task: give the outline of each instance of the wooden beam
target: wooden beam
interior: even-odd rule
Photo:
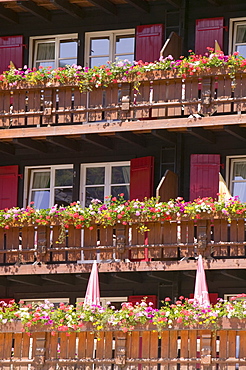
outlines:
[[[246,125],[246,115],[232,114],[234,115],[221,115],[209,117],[203,117],[198,120],[192,120],[186,117],[184,118],[175,118],[159,119],[135,121],[113,122],[105,124],[105,122],[101,122],[96,124],[76,125],[50,126],[50,127],[45,126],[35,127],[23,127],[12,129],[14,130],[4,129],[0,130],[0,139],[27,138],[38,138],[42,137],[55,136],[57,135],[71,137],[75,135],[88,134],[96,134],[111,135],[118,132],[120,133],[125,132],[133,131],[140,134],[147,130],[159,129],[161,130],[166,129],[174,131],[185,130],[189,128],[204,127],[211,129],[215,127],[221,127],[221,131],[225,125],[231,126],[240,125]]]
[[[115,5],[107,0],[89,0],[89,2],[98,7],[102,10],[112,15],[116,15],[117,14],[117,10]]]
[[[151,130],[151,134],[156,137],[160,139],[170,143],[172,144],[176,144],[176,134],[168,131],[166,130]]]
[[[135,7],[136,9],[141,11],[148,12],[150,11],[149,4],[144,0],[145,1],[141,0],[126,0],[127,2],[128,3]]]
[[[30,1],[17,1],[17,5],[20,7],[24,10],[30,13],[44,21],[46,21],[50,22],[51,20],[51,14],[49,11],[42,7],[35,4],[34,2]]]
[[[162,276],[158,275],[158,273],[151,272],[147,272],[147,276],[151,278],[159,280],[164,281],[171,284],[172,286],[173,280],[171,280],[167,279]]]
[[[19,18],[17,14],[17,13],[10,9],[5,8],[3,5],[0,5],[0,17],[6,20],[16,24],[19,23]]]
[[[230,279],[234,279],[240,281],[246,281],[245,271],[244,273],[243,271],[243,274],[238,273],[240,272],[230,272],[222,270],[223,271],[220,271],[222,275],[223,275],[230,278]]]
[[[100,136],[95,134],[83,134],[85,135],[81,135],[81,139],[91,144],[93,144],[100,147],[104,149],[113,149],[113,146],[111,141],[109,138]]]
[[[137,145],[141,147],[146,147],[146,143],[144,139],[139,136],[134,134],[130,132],[117,132],[115,136],[120,139],[130,144],[131,144]]]
[[[63,11],[68,14],[72,16],[80,19],[84,17],[85,15],[85,14],[82,8],[74,4],[73,4],[66,0],[50,0],[51,3],[55,5]]]
[[[75,285],[75,277],[70,275],[56,276],[58,275],[51,274],[49,275],[45,275],[41,277],[43,280],[52,282],[56,284],[59,284],[73,286]]]
[[[18,283],[31,286],[39,286],[43,285],[43,281],[42,281],[41,277],[37,276],[30,276],[32,277],[24,276],[7,276],[7,280],[17,283]]]
[[[224,130],[228,133],[232,135],[238,139],[245,142],[246,140],[246,128],[244,128],[237,126],[231,126],[225,125],[224,128]]]
[[[195,127],[197,128],[188,128],[186,132],[187,132],[196,137],[206,142],[211,143],[215,143],[215,138],[214,134],[210,131],[204,129],[200,127]]]
[[[197,260],[187,260],[177,261],[171,260],[173,261],[155,261],[123,262],[118,262],[102,263],[98,265],[99,273],[107,273],[130,272],[136,269],[138,272],[145,271],[162,271],[163,274],[169,271],[197,271]],[[89,273],[91,272],[92,264],[86,263],[64,263],[59,264],[40,264],[42,265],[25,264],[9,266],[5,265],[0,266],[0,275],[3,276],[18,277],[19,275],[26,276],[30,280],[30,275],[57,274],[76,274]],[[204,266],[205,270],[246,270],[246,258],[222,258],[224,259],[204,260]]]
[[[52,136],[50,137],[46,137],[46,140],[50,143],[63,148],[64,149],[74,151],[78,151],[80,150],[80,146],[79,143],[73,140],[68,139],[64,137],[58,136]]]
[[[104,284],[108,285],[109,283],[109,275],[104,274],[100,274],[99,278],[100,282],[100,284]],[[86,282],[87,285],[89,279],[89,275],[81,274],[76,274],[76,278],[82,280]]]
[[[182,0],[166,0],[166,2],[173,6],[177,8],[181,8],[182,2]]]
[[[47,152],[47,146],[43,143],[26,138],[22,138],[20,139],[13,139],[13,143],[15,144],[23,147],[29,149],[39,152],[43,152],[41,153]]]
[[[15,154],[15,148],[12,146],[8,144],[2,143],[0,143],[0,152],[1,152],[5,154],[14,156]]]

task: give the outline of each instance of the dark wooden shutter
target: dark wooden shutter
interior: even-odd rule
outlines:
[[[146,297],[146,303],[149,304],[150,302],[153,303],[152,308],[157,308],[157,296],[155,295],[136,295],[132,296],[129,296],[128,298],[128,302],[130,302],[134,305],[136,305],[136,303],[141,303]]]
[[[9,208],[16,206],[17,206],[18,183],[18,167],[19,166],[16,165],[12,166],[4,166],[0,167],[0,209]]]
[[[159,60],[160,56],[160,52],[163,46],[164,24],[154,24],[152,25],[145,25],[137,26],[136,31],[136,37],[135,60],[137,61],[141,60],[144,62],[153,62]]]
[[[214,154],[192,154],[190,162],[190,200],[193,200],[199,197],[211,197],[216,198],[218,194],[219,190],[219,183],[220,161],[220,155]]]
[[[137,199],[142,200],[146,197],[148,198],[153,196],[153,189],[154,161],[154,157],[149,156],[147,157],[136,158],[131,160],[130,175],[130,199]]]
[[[223,38],[224,20],[223,16],[216,18],[196,19],[196,28],[195,49],[195,53],[203,55],[208,52],[207,47],[215,48],[215,41],[216,39],[222,51],[223,49]]]
[[[20,35],[18,36],[14,36],[0,37],[0,74],[4,71],[9,69],[8,67],[10,64],[11,60],[14,64],[16,68],[22,68],[23,66],[23,37],[24,36]]]

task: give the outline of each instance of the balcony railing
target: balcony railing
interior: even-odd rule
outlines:
[[[246,73],[237,73],[234,79],[225,72],[214,71],[207,75],[197,76],[191,76],[184,79],[174,76],[163,71],[153,71],[146,74],[141,83],[138,91],[133,88],[133,83],[118,83],[112,84],[105,88],[101,87],[87,93],[80,93],[78,86],[50,86],[46,85],[38,86],[26,86],[9,88],[0,90],[0,128],[17,127],[76,124],[90,122],[122,120],[139,120],[164,118],[185,117],[195,114],[209,115],[214,114],[227,114],[245,111],[246,94],[245,89],[246,83]]]
[[[70,333],[67,337],[65,332],[48,332],[42,327],[31,333],[21,333],[19,324],[13,324],[9,330],[2,324],[0,335],[1,348],[0,353],[0,360],[3,368],[39,369],[85,369],[137,369],[148,369],[155,370],[160,368],[167,369],[210,369],[222,367],[226,369],[246,369],[245,323],[241,324],[241,328],[231,322],[230,329],[223,327],[217,331],[194,329],[180,329],[164,330],[160,333],[152,331],[146,326],[129,333],[124,333],[120,331],[108,331],[99,333],[99,341],[93,332],[85,328],[84,331]]]
[[[51,263],[73,263],[79,260],[123,261],[127,259],[133,260],[175,260],[187,257],[193,257],[199,253],[207,257],[212,256],[216,258],[246,257],[245,227],[246,223],[245,219],[231,219],[218,218],[213,220],[209,219],[192,220],[178,220],[146,223],[145,225],[148,230],[143,233],[139,232],[138,224],[128,225],[104,226],[94,225],[92,231],[86,228],[81,230],[70,225],[61,241],[61,225],[55,225],[39,226],[31,225],[23,227],[11,227],[7,229],[0,229],[0,264],[32,263],[36,262]]]

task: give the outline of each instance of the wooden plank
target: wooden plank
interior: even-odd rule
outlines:
[[[131,358],[139,358],[139,349],[140,337],[140,333],[137,331],[133,331],[131,335]]]
[[[104,357],[104,348],[105,350],[104,343],[105,345],[104,340],[104,332],[100,332],[98,335],[98,338],[96,344],[96,358],[99,359],[103,359]]]
[[[170,345],[169,354],[171,359],[177,359],[178,355],[178,334],[177,330],[173,330],[171,331],[170,332]],[[177,365],[173,364],[169,364],[169,370],[175,370],[177,369]]]
[[[102,93],[103,89],[102,88],[98,88],[98,89],[92,91],[87,94],[89,94],[89,117],[88,121],[90,122],[103,120],[102,119],[102,111],[96,111],[92,109],[91,108],[101,108],[102,106]],[[90,110],[91,109],[91,112]]]
[[[2,228],[0,228],[0,249],[1,251],[4,250],[5,243],[4,242],[4,234],[5,236],[4,229]],[[1,264],[4,263],[5,258],[5,254],[1,253],[0,256],[0,262]]]
[[[100,234],[99,241],[99,250],[100,248],[100,246],[111,246],[112,248],[112,249],[106,250],[107,251],[100,250],[100,255],[100,259],[103,260],[113,259],[113,226],[109,226],[105,227],[101,226],[99,228],[99,236]]]
[[[0,332],[0,359],[1,361],[4,357],[4,350],[5,338],[5,334]]]
[[[50,246],[50,236],[51,230],[49,226],[39,225],[37,229],[37,253],[36,258],[38,262],[50,262],[50,253],[47,252],[47,248],[51,247]]]
[[[67,359],[68,357],[68,342],[67,337],[65,332],[61,332],[60,334],[59,332],[60,342],[60,358],[63,359]]]
[[[52,248],[57,248],[64,247],[65,245],[65,240],[60,242],[59,243],[59,238],[61,231],[61,230],[60,226],[56,225],[54,226],[53,227],[53,235],[52,244]],[[63,262],[61,261],[66,261],[66,252],[64,251],[58,252],[60,251],[55,251],[53,252],[52,253],[52,261],[58,261]]]
[[[13,227],[6,230],[6,250],[10,251],[14,251],[6,254],[6,263],[10,263],[12,264],[18,262],[18,260],[19,252],[15,252],[18,251],[19,251],[19,228],[17,227]]]
[[[121,260],[128,259],[129,257],[129,249],[126,247],[129,246],[130,241],[129,240],[129,225],[126,225],[118,224],[115,226],[116,244],[115,255],[115,259],[119,259]]]
[[[240,242],[244,242],[245,238],[245,223],[244,219],[238,219],[238,241]],[[236,248],[238,248],[238,256],[245,256],[245,247],[244,245],[240,245]]]
[[[28,92],[28,112],[35,112],[40,111],[41,105],[41,94],[40,89],[29,89]],[[28,115],[27,119],[27,123],[28,125],[32,125],[39,126],[40,124],[40,116],[36,115],[30,116]]]
[[[59,335],[58,337],[58,332],[52,332],[54,333],[50,334],[50,346],[47,348],[49,356],[48,358],[52,360],[52,359],[56,359],[58,356],[58,341]]]
[[[13,358],[16,359],[21,360],[22,344],[23,346],[22,341],[23,334],[21,333],[14,333],[14,343]]]
[[[76,353],[76,334],[78,333],[74,332],[71,332],[68,338],[68,344],[67,355],[69,359],[75,359],[77,354]]]
[[[239,358],[241,359],[246,358],[246,331],[239,331],[240,341],[239,354]]]
[[[14,333],[5,333],[4,340],[4,348],[3,359],[9,359],[13,356],[11,356],[12,350],[13,334]]]
[[[91,249],[86,249],[83,251],[84,259],[87,260],[95,260],[97,255],[96,251],[97,243],[97,226],[94,226],[93,229],[85,228],[84,231],[84,247],[91,247]]]
[[[132,246],[136,245],[140,245],[144,247],[142,248],[132,248],[130,251],[130,259],[134,261],[135,259],[140,260],[145,258],[144,241],[144,233],[138,231],[140,230],[138,228],[136,224],[132,225],[132,239],[131,244]]]
[[[25,226],[21,228],[21,237],[22,249],[25,250],[34,249],[34,237],[35,233],[34,226]],[[22,262],[34,262],[34,251],[30,252],[26,252],[21,255]]]
[[[230,241],[233,242],[237,242],[238,238],[237,231],[237,220],[232,219],[231,221],[230,228]],[[230,256],[238,256],[238,250],[237,246],[230,246]]]
[[[188,345],[188,357],[191,358],[197,358],[197,330],[189,330],[188,335],[189,339],[188,340],[189,347]],[[191,363],[193,364],[189,364],[189,370],[195,370],[197,367],[196,363]]]
[[[162,226],[160,222],[154,222],[152,223],[148,223],[148,230],[149,228],[148,235],[148,244],[151,245],[155,245],[162,244],[162,237],[161,228]],[[157,246],[153,249],[149,249],[149,253],[148,254],[149,258],[154,259],[161,259],[162,255],[162,251],[161,247],[157,247]]]
[[[85,332],[80,332],[76,335],[78,335],[78,358],[80,359],[84,359],[86,354],[86,339],[87,333]]]
[[[77,87],[74,87],[73,93],[74,103],[73,103],[75,111],[73,114],[73,122],[85,122],[86,120],[86,112],[76,112],[76,109],[85,109],[86,107],[86,102],[87,94],[85,93],[81,93]]]
[[[94,358],[94,337],[95,337],[94,333],[90,332],[85,333],[87,334],[86,343],[86,351],[85,358],[91,359]]]
[[[74,226],[70,225],[68,231],[68,247],[81,247],[81,229],[76,229]],[[69,252],[68,250],[68,261],[77,261],[81,259],[81,250],[77,250],[79,251],[73,251]]]

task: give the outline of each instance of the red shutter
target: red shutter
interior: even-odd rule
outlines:
[[[4,166],[0,167],[0,209],[9,208],[16,206],[17,206],[18,181],[18,167],[19,166],[16,165],[12,166]]]
[[[134,305],[136,305],[136,303],[141,303],[146,297],[146,301],[145,301],[148,305],[151,301],[153,303],[152,308],[157,308],[157,296],[155,295],[135,295],[133,296],[129,296],[128,298],[128,302],[130,302]]]
[[[131,160],[130,179],[130,199],[137,199],[142,200],[146,197],[148,198],[153,196],[154,162],[154,157],[148,156],[149,157],[136,158]]]
[[[0,37],[0,74],[4,71],[9,69],[8,67],[11,61],[13,62],[16,68],[22,68],[23,66],[23,36],[19,35],[21,36],[16,36]]]
[[[216,18],[212,18],[200,19],[196,20],[196,30],[195,49],[195,53],[203,55],[207,52],[208,52],[207,47],[215,48],[215,40],[217,40],[222,51],[223,49],[223,31],[224,19],[223,17],[220,17]]]
[[[191,154],[190,169],[190,200],[193,200],[199,197],[211,197],[216,198],[219,190],[219,183],[220,161],[220,155],[214,154]]]
[[[211,304],[214,305],[219,301],[217,301],[218,299],[218,293],[209,293],[209,299]],[[191,299],[193,299],[194,298],[194,294],[190,294],[189,297]]]
[[[152,25],[145,25],[137,26],[136,31],[136,55],[135,57],[136,61],[142,60],[144,62],[153,62],[159,60],[160,56],[160,52],[162,48],[163,44],[164,26],[163,24],[154,24]]]

